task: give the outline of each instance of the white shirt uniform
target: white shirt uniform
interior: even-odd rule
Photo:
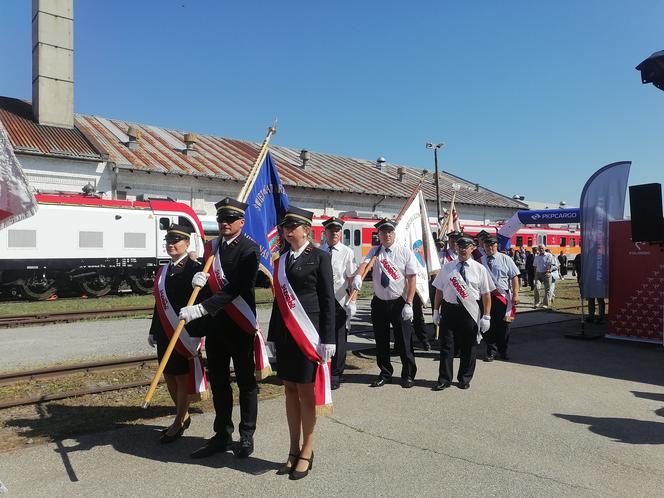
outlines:
[[[537,273],[542,273],[552,270],[556,265],[555,259],[552,254],[546,252],[542,255],[539,254],[535,256],[534,261],[534,265]]]
[[[465,274],[465,279],[470,290],[471,296],[474,300],[479,300],[482,294],[489,293],[495,289],[495,285],[486,268],[481,264],[470,258],[466,261]],[[434,280],[433,285],[443,292],[443,299],[447,302],[453,304],[457,304],[457,294],[454,288],[449,281],[450,275],[456,270],[458,271],[462,262],[455,260],[445,264]]]
[[[482,258],[482,263],[493,276],[494,282],[501,294],[506,295],[511,288],[512,278],[521,274],[512,258],[505,254],[497,252],[492,256],[487,255]]]
[[[372,269],[372,276],[374,293],[380,300],[393,300],[402,297],[406,297],[406,276],[417,275],[418,269],[418,262],[412,250],[403,245],[392,244],[386,253],[386,248],[382,246],[378,246],[371,249],[363,262],[367,264],[376,252],[378,247],[380,247],[381,253],[385,254],[389,260],[398,270],[404,278],[400,279],[398,282],[390,279],[388,287],[383,287],[381,283],[381,275],[382,271],[377,258]]]
[[[353,276],[357,268],[354,259],[354,254],[351,248],[339,242],[333,246],[330,246],[326,243],[321,244],[320,249],[330,253],[331,257],[331,262],[333,273],[333,281],[336,300],[342,305],[345,304],[347,294],[346,292],[348,279]]]

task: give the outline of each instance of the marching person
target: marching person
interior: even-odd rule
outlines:
[[[476,245],[472,238],[462,237],[457,240],[459,259],[445,264],[434,280],[434,285],[437,289],[434,304],[434,323],[440,325],[440,359],[438,383],[432,390],[441,391],[451,386],[453,375],[453,363],[455,347],[460,350],[460,364],[457,376],[459,389],[469,389],[476,365],[476,350],[482,334],[488,331],[491,323],[491,292],[496,289],[486,268],[471,257]]]
[[[197,272],[192,281],[193,286],[202,287],[206,298],[200,304],[180,310],[180,318],[188,322],[209,314],[204,322],[207,337],[206,348],[209,374],[216,416],[213,427],[215,434],[200,448],[191,454],[191,458],[204,458],[227,450],[233,442],[234,425],[232,420],[233,396],[230,380],[230,363],[232,358],[235,377],[238,385],[240,406],[239,445],[236,449],[236,457],[247,458],[254,450],[253,436],[256,428],[258,387],[256,380],[254,350],[257,331],[255,296],[255,286],[260,258],[258,245],[242,233],[247,204],[227,197],[215,204],[220,237],[206,244],[205,261],[214,253],[215,257],[210,273]],[[244,320],[239,318],[238,312],[242,313]]]
[[[160,363],[179,321],[177,314],[190,298],[191,292],[190,283],[194,274],[201,270],[201,264],[187,257],[192,228],[173,223],[168,229],[165,237],[167,254],[171,257],[171,261],[159,269],[154,284],[155,306],[148,338],[149,345],[157,348],[157,355]],[[206,390],[206,383],[200,356],[202,341],[197,335],[199,331],[198,324],[191,324],[182,330],[177,343],[164,369],[164,376],[169,393],[176,406],[176,417],[171,426],[161,433],[160,443],[170,443],[181,437],[192,421],[187,410],[191,400],[196,399],[196,394]],[[190,386],[197,388],[190,390]]]
[[[498,246],[496,237],[489,236],[485,240],[485,248],[486,256],[482,258],[482,264],[487,268],[496,288],[491,294],[491,321],[490,328],[484,336],[487,348],[485,361],[490,362],[494,360],[497,354],[505,361],[509,360],[507,352],[509,337],[509,325],[514,316],[514,308],[520,301],[519,293],[520,289],[520,272],[512,258],[498,251]]]
[[[288,474],[291,480],[304,478],[312,467],[314,456],[314,430],[317,414],[325,414],[331,411],[330,376],[328,363],[335,353],[335,288],[330,253],[315,247],[309,240],[313,213],[290,205],[282,221],[284,238],[290,245],[275,262],[274,275],[275,300],[270,321],[268,340],[276,345],[277,376],[283,381],[285,389],[286,413],[290,438],[289,454],[286,463],[276,472],[280,475]]]
[[[374,255],[377,255],[372,270],[374,296],[371,303],[371,315],[377,352],[377,364],[380,370],[379,376],[370,386],[376,388],[392,382],[393,367],[390,360],[390,325],[392,325],[396,349],[400,354],[402,365],[401,377],[403,388],[413,388],[417,368],[416,367],[412,337],[413,301],[416,291],[416,277],[418,264],[414,253],[405,246],[396,245],[396,222],[385,217],[375,225],[378,231],[380,245],[371,249],[358,269],[352,286],[359,291],[361,284],[361,276]]]
[[[534,287],[534,308],[540,307],[547,309],[550,304],[552,292],[552,272],[555,265],[554,257],[549,253],[545,252],[543,243],[537,246],[537,253],[534,259],[535,276]],[[541,296],[541,286],[545,287],[543,299]]]
[[[450,261],[454,260],[458,258],[456,247],[456,240],[462,235],[459,231],[454,231],[447,234],[447,242],[443,242],[444,247],[439,251],[438,255],[441,265],[441,266]]]
[[[345,367],[347,348],[347,340],[350,318],[356,314],[356,302],[348,302],[349,292],[349,287],[357,267],[355,263],[353,250],[341,242],[341,235],[344,221],[334,216],[323,222],[324,223],[326,242],[321,245],[320,249],[330,253],[333,274],[335,298],[335,337],[336,351],[332,359],[332,367],[331,371],[332,381],[331,386],[332,390],[338,389],[343,379],[343,374]]]

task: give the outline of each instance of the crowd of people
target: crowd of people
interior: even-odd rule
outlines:
[[[260,260],[259,246],[242,234],[246,204],[227,197],[216,204],[220,237],[205,244],[205,261],[213,261],[209,271],[203,271],[200,263],[187,256],[191,229],[173,224],[166,233],[166,247],[172,261],[161,268],[155,281],[155,310],[148,340],[161,361],[179,320],[186,323],[164,370],[167,386],[176,408],[176,418],[161,434],[160,443],[169,444],[181,437],[190,424],[189,403],[208,392],[200,356],[204,336],[208,373],[215,413],[212,437],[190,457],[203,458],[232,449],[240,459],[253,454],[258,406],[258,381],[269,369],[268,350],[274,353],[277,374],[284,386],[289,446],[287,456],[277,473],[296,480],[307,476],[313,465],[316,417],[332,411],[331,393],[343,385],[349,321],[356,313],[356,297],[369,270],[372,274],[371,320],[376,348],[377,376],[369,386],[377,389],[393,382],[390,337],[401,360],[400,384],[405,390],[414,387],[417,371],[413,340],[415,335],[426,350],[432,347],[424,326],[424,304],[416,289],[417,260],[413,251],[396,240],[396,220],[385,218],[376,223],[379,242],[357,267],[352,250],[340,241],[344,221],[333,216],[324,222],[325,238],[319,248],[310,239],[313,212],[290,206],[279,226],[281,253],[274,259],[273,287],[275,297],[266,338],[256,317],[255,286]],[[555,295],[555,281],[564,277],[567,263],[539,246],[532,253],[521,248],[507,253],[498,252],[498,239],[483,231],[475,238],[454,231],[438,246],[442,269],[431,281],[432,319],[439,332],[440,364],[434,391],[443,391],[453,385],[453,357],[460,357],[456,386],[469,390],[475,370],[478,346],[483,339],[486,345],[485,361],[508,360],[509,328],[524,286],[535,288],[535,306],[549,307]],[[233,444],[231,360],[239,390],[240,420],[238,442]],[[193,287],[201,290],[194,304],[186,306]]]

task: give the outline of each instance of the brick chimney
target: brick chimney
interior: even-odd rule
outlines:
[[[74,122],[73,100],[74,96],[73,65],[73,0],[32,0],[32,54],[33,58],[32,91],[32,98],[34,118],[39,124],[69,128],[73,128]]]

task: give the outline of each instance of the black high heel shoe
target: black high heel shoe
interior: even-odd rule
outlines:
[[[184,423],[183,426],[185,430],[189,428],[191,423],[191,416],[189,416]],[[165,428],[160,431],[162,435],[167,433],[166,432],[170,429],[170,426]]]
[[[312,451],[311,458],[306,458],[298,455],[298,460],[304,460],[309,462],[307,470],[303,471],[299,471],[295,470],[295,465],[289,475],[289,480],[298,480],[303,478],[307,476],[313,465],[314,454]],[[297,466],[297,461],[296,464]]]
[[[189,427],[191,418],[188,418],[187,420],[174,435],[168,435],[167,432],[168,430],[162,433],[162,435],[158,441],[162,444],[168,444],[173,442],[181,437],[186,429]]]
[[[289,467],[287,464],[285,464],[277,470],[276,475],[281,475],[290,474],[290,472],[294,469],[294,465]],[[289,453],[289,460],[291,456],[292,457],[296,459],[295,460],[294,464],[298,463],[297,462],[298,454]]]

